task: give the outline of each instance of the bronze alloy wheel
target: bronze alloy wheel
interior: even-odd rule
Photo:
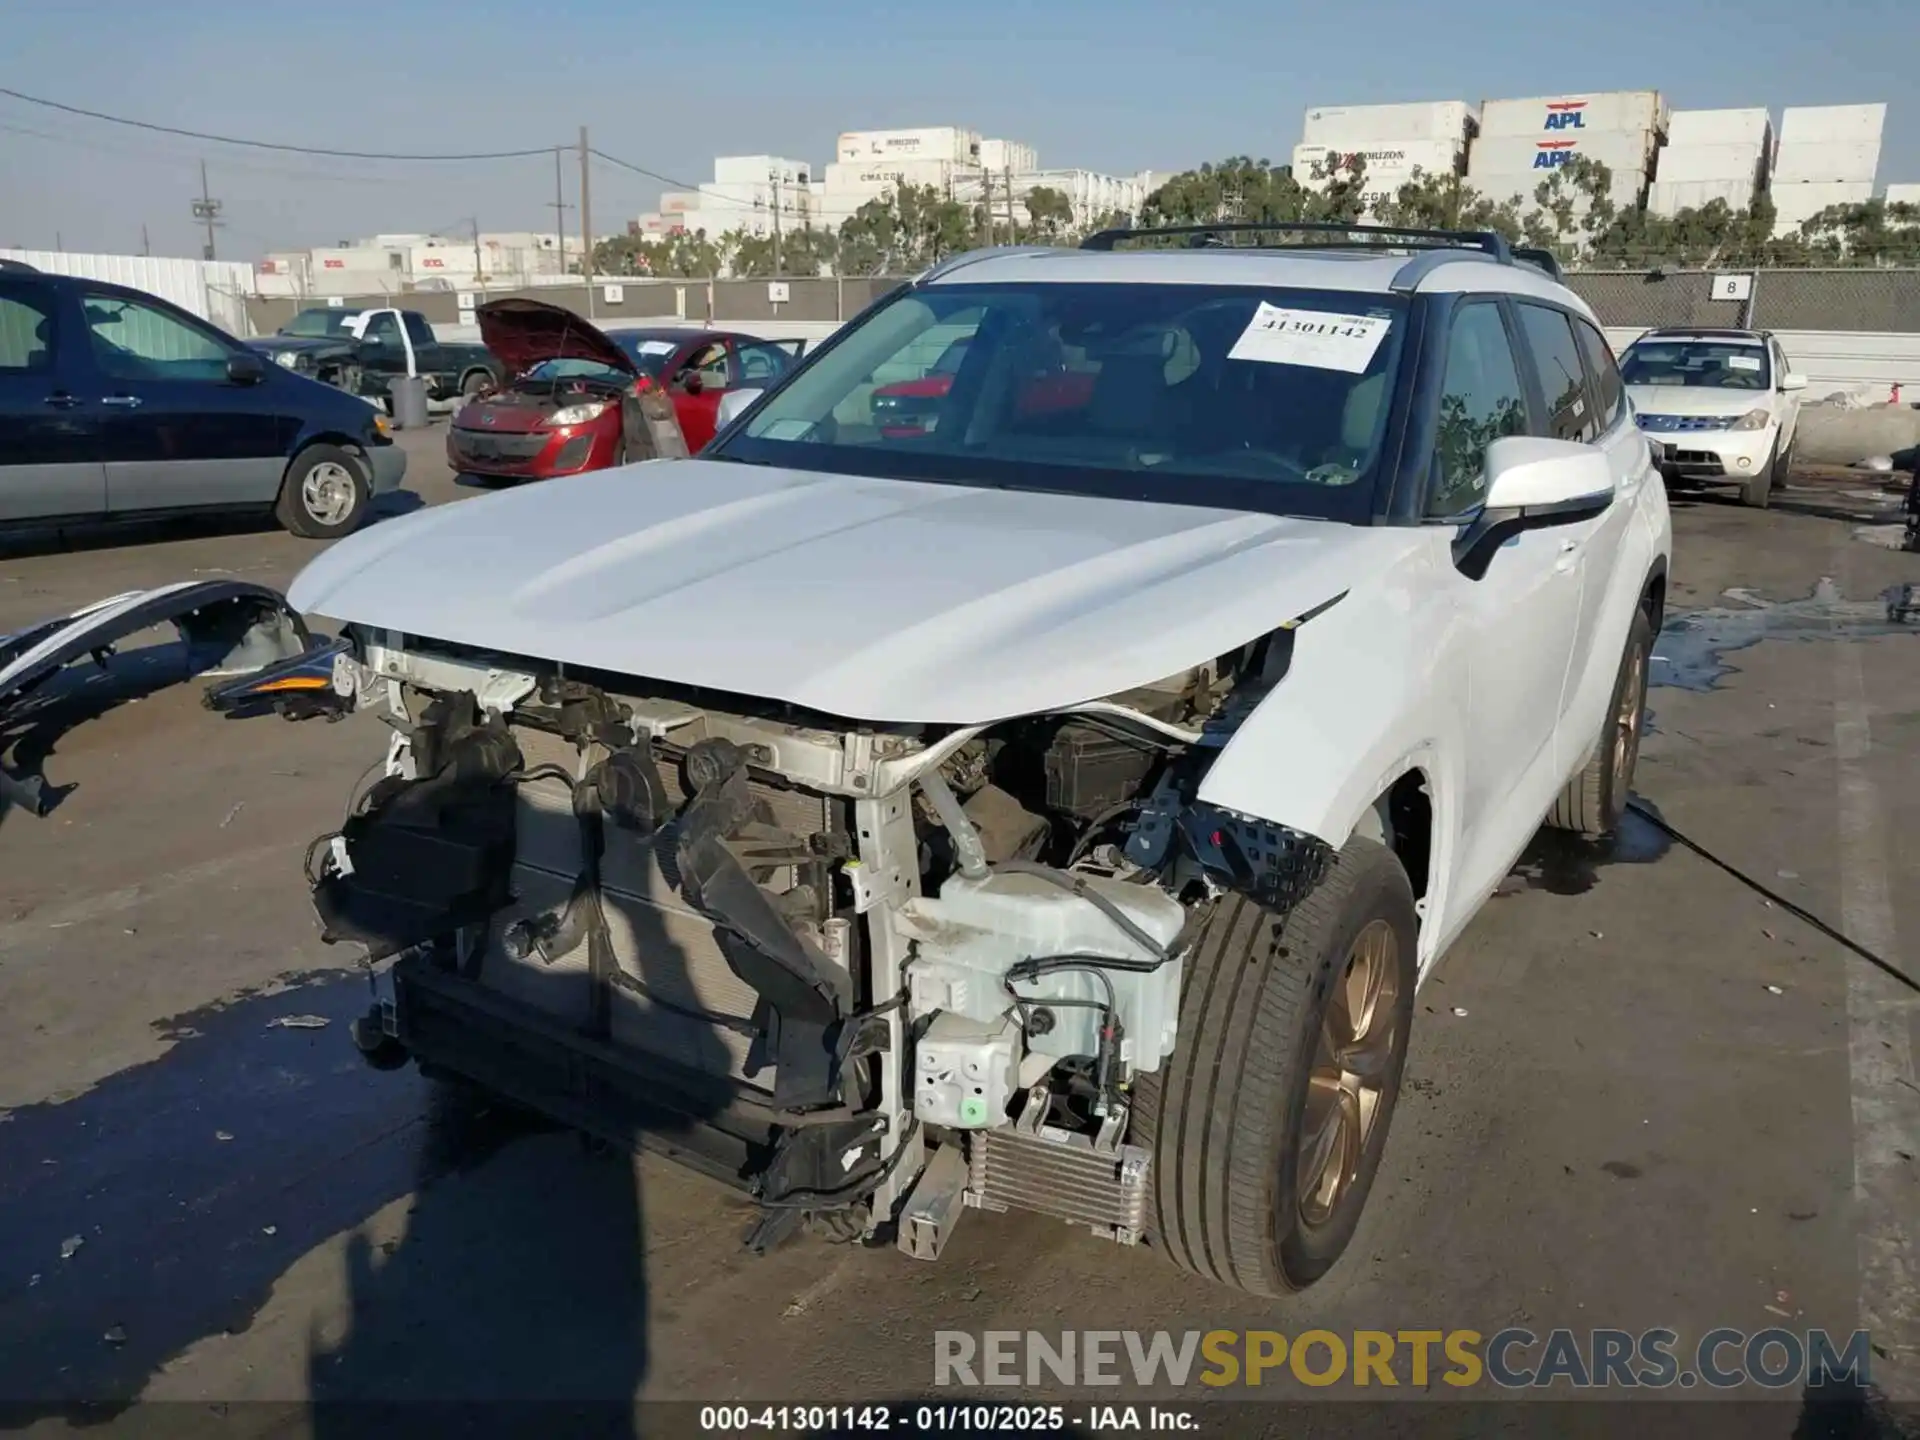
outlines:
[[[1392,1067],[1399,1030],[1397,1011],[1402,1003],[1398,938],[1387,920],[1375,918],[1362,927],[1348,951],[1342,973],[1329,996],[1319,1034],[1300,1133],[1298,1202],[1302,1222],[1310,1228],[1325,1225],[1334,1217],[1357,1180]]]
[[[1623,806],[1636,769],[1638,750],[1644,722],[1648,656],[1646,649],[1633,645],[1629,651],[1629,667],[1614,719],[1612,753],[1614,792]]]

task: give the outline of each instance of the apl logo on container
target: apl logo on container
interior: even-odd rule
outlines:
[[[1547,106],[1547,113],[1543,129],[1550,131],[1558,131],[1570,129],[1584,129],[1584,111],[1588,102],[1582,101],[1567,101],[1563,102],[1550,102]]]
[[[1565,165],[1576,155],[1575,142],[1571,140],[1538,142],[1533,168],[1538,169],[1552,169]]]

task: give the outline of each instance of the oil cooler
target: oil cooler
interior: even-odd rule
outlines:
[[[1122,1142],[1128,1113],[1120,1108],[1106,1117],[1096,1137],[1046,1124],[1051,1096],[1043,1086],[1033,1088],[1017,1121],[1012,1125],[965,1134],[968,1169],[966,1205],[990,1211],[1025,1210],[1056,1216],[1124,1244],[1137,1244],[1144,1235],[1152,1155],[1144,1148]]]

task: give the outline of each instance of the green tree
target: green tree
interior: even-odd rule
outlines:
[[[1073,211],[1070,198],[1062,191],[1046,186],[1034,187],[1025,197],[1023,204],[1029,218],[1030,230],[1022,238],[1029,238],[1043,242],[1057,241],[1071,234],[1073,227]]]
[[[838,254],[841,273],[856,275],[884,274],[915,270],[971,247],[980,229],[973,208],[949,198],[933,187],[904,184],[863,205],[842,226]]]

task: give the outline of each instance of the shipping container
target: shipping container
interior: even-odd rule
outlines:
[[[1462,141],[1375,140],[1357,142],[1350,146],[1331,146],[1304,142],[1292,151],[1292,169],[1296,178],[1302,178],[1316,168],[1347,167],[1357,155],[1365,160],[1368,174],[1391,172],[1406,174],[1418,169],[1428,173],[1458,173],[1464,162],[1467,147]]]
[[[1884,197],[1888,204],[1903,204],[1920,206],[1920,183],[1896,183],[1887,185]]]
[[[713,179],[719,183],[769,183],[776,174],[783,185],[804,184],[810,177],[810,163],[770,155],[718,156],[713,165]]]
[[[1036,148],[1024,143],[1001,139],[982,139],[978,162],[986,169],[999,173],[1010,171],[1019,174],[1036,171],[1040,168]]]
[[[1774,184],[1768,191],[1776,212],[1775,235],[1796,232],[1802,223],[1832,206],[1863,204],[1872,197],[1872,184],[1865,182],[1791,182]]]
[[[1388,136],[1427,141],[1460,141],[1471,137],[1477,129],[1478,109],[1464,101],[1448,101],[1348,106],[1314,106],[1306,110],[1301,140],[1306,143],[1335,146],[1350,146]]]
[[[1516,172],[1503,174],[1468,174],[1466,185],[1480,195],[1497,202],[1518,200],[1526,210],[1536,207],[1535,195],[1540,185],[1552,177],[1538,172]],[[1613,174],[1608,196],[1617,209],[1639,208],[1648,187],[1646,171],[1616,170]]]
[[[1875,142],[1781,143],[1773,167],[1773,178],[1777,183],[1832,182],[1871,183],[1877,175],[1880,145]]]
[[[1485,101],[1481,108],[1480,134],[1483,140],[1497,137],[1570,136],[1617,131],[1665,133],[1667,121],[1666,102],[1657,91],[1630,91]]]
[[[1772,134],[1769,112],[1764,107],[1734,109],[1674,110],[1669,115],[1666,137],[1669,147],[1701,147],[1731,145],[1771,146]]]
[[[871,196],[903,184],[930,186],[943,190],[950,185],[966,181],[978,182],[983,172],[976,166],[961,166],[946,160],[910,159],[890,161],[836,162],[824,168],[825,189],[828,195],[855,193]]]
[[[241,338],[252,333],[243,300],[255,287],[255,273],[251,263],[236,261],[210,261],[180,258],[0,249],[0,258],[20,261],[46,273],[74,276],[129,287],[161,297]]]
[[[1761,178],[1766,152],[1763,144],[1753,143],[1707,145],[1679,145],[1671,143],[1658,151],[1655,173],[1657,182],[1734,181],[1753,185]]]
[[[1513,174],[1531,171],[1549,172],[1578,156],[1585,156],[1616,170],[1646,170],[1652,161],[1656,136],[1650,131],[1603,131],[1595,132],[1570,132],[1552,136],[1481,138],[1470,149],[1468,173]]]
[[[967,164],[978,163],[982,141],[978,132],[954,127],[931,127],[927,128],[846,132],[839,136],[835,158],[842,163],[861,163],[874,160],[913,159]]]
[[[1887,108],[1885,103],[1815,107],[1791,107],[1784,110],[1779,136],[1782,147],[1809,144],[1819,145],[1841,143],[1878,145],[1882,138]]]
[[[1750,209],[1759,188],[1752,179],[1740,180],[1708,179],[1710,180],[1656,181],[1649,189],[1646,207],[1649,213],[1670,218],[1685,210],[1701,209],[1717,200],[1731,210],[1738,212]]]

